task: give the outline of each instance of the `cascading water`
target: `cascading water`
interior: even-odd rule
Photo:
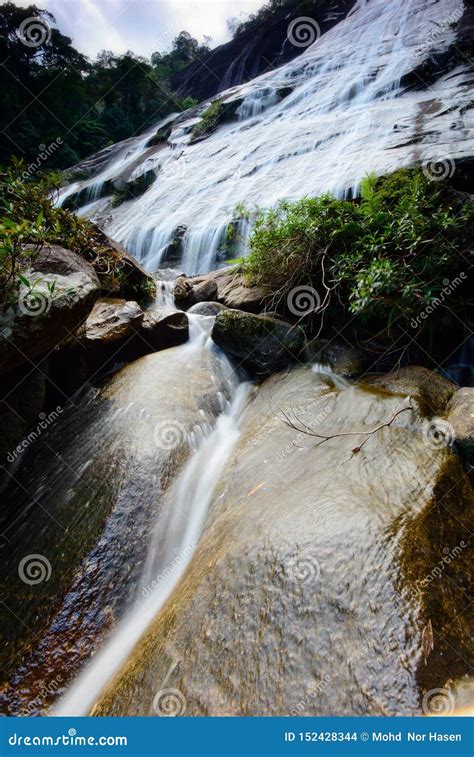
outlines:
[[[38,595],[37,602],[45,602],[49,609],[43,618],[35,601],[22,610],[27,624],[12,630],[11,638],[4,639],[4,662],[10,663],[9,682],[0,698],[10,714],[42,713],[82,668],[94,652],[104,646],[105,663],[85,674],[87,690],[98,692],[172,590],[197,544],[213,489],[238,436],[238,423],[248,390],[229,361],[208,336],[214,319],[190,314],[190,340],[185,345],[144,357],[118,372],[101,390],[90,389],[82,399],[76,399],[64,422],[56,424],[35,454],[33,466],[27,468],[28,484],[14,494],[14,524],[4,520],[1,527],[10,540],[4,562],[5,583],[9,588],[4,620],[23,605],[24,585],[18,575],[17,564],[25,549],[33,554],[46,555],[55,567],[55,582],[45,586],[46,597]],[[157,283],[156,308],[171,308],[173,271],[166,271]],[[84,519],[93,498],[94,507],[72,548],[63,546],[78,519]],[[36,501],[33,513],[29,496],[30,476],[35,483]],[[28,648],[28,630],[36,634],[34,647]],[[121,618],[125,618],[108,644],[107,640]],[[180,478],[180,466],[189,461]]]
[[[428,85],[405,87],[402,79],[435,53],[443,53],[455,40],[455,27],[465,7],[456,0],[445,0],[435,3],[428,0],[375,0],[358,2],[350,14],[307,49],[299,58],[246,84],[219,94],[224,104],[235,103],[235,122],[223,124],[205,140],[189,143],[191,132],[196,122],[195,112],[188,122],[181,116],[165,148],[144,151],[142,170],[151,168],[157,172],[156,182],[139,198],[114,209],[102,198],[85,209],[91,217],[100,217],[108,233],[153,270],[164,264],[177,230],[181,229],[179,258],[187,274],[203,272],[245,251],[247,237],[243,233],[234,253],[228,254],[226,229],[242,215],[237,205],[269,207],[282,198],[296,198],[330,191],[339,196],[356,189],[362,177],[372,171],[382,173],[415,163],[438,160],[450,171],[453,162],[473,152],[473,129],[468,67],[461,65]],[[127,158],[119,155],[94,179],[95,183],[122,174]],[[136,141],[138,153],[147,140]]]
[[[151,621],[162,607],[185,572],[197,545],[214,491],[226,463],[239,437],[239,424],[249,391],[249,384],[243,383],[236,390],[233,399],[219,418],[214,429],[205,437],[174,486],[170,496],[168,510],[156,524],[148,551],[147,562],[138,588],[138,599],[104,647],[55,708],[52,714],[62,716],[77,716],[86,715],[103,688],[127,657]]]

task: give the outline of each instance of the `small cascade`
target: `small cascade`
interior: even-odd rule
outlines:
[[[351,386],[351,383],[347,379],[340,375],[334,372],[329,364],[321,363],[314,363],[311,367],[312,372],[319,375],[330,378],[336,388],[341,391]]]
[[[232,401],[218,419],[214,429],[202,439],[202,443],[186,465],[181,475],[172,487],[166,512],[156,525],[148,551],[147,562],[140,581],[137,600],[123,619],[110,639],[54,709],[52,714],[58,716],[82,716],[87,714],[103,688],[126,659],[150,623],[162,607],[185,572],[197,545],[214,491],[226,464],[239,437],[239,426],[251,385],[244,383],[237,388]]]
[[[276,91],[271,89],[264,89],[260,91],[256,90],[246,97],[237,112],[240,121],[244,121],[250,118],[254,118],[261,115],[266,108],[277,103],[279,99]]]
[[[173,285],[174,279],[166,280],[158,278],[155,278],[156,291],[155,300],[155,306],[162,307],[174,307]]]

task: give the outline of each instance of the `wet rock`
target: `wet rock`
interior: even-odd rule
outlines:
[[[62,343],[71,339],[71,335],[85,321],[100,293],[100,285],[94,269],[84,260],[70,251],[56,246],[51,246],[32,261],[29,269],[22,272],[29,285],[20,284],[18,303],[8,308],[0,317],[0,372],[9,371],[52,350]]]
[[[109,274],[98,273],[103,293],[114,294],[118,294],[127,299],[133,299],[140,295],[140,299],[145,299],[153,293],[155,287],[153,278],[134,257],[127,252],[119,243],[107,236],[104,232],[97,224],[90,222],[94,229],[96,237],[100,244],[115,251],[120,259],[120,266],[121,276],[117,278]]]
[[[198,283],[194,283],[189,279],[184,276],[180,276],[176,281],[173,289],[173,293],[176,303],[181,307],[186,310],[196,304],[203,302],[212,302],[217,298],[218,290],[217,283],[212,279],[206,279]]]
[[[457,447],[463,457],[465,457],[470,464],[474,464],[474,388],[470,387],[464,387],[456,391],[453,395],[448,405],[447,420],[451,425],[454,432],[454,439]]]
[[[193,451],[192,435],[198,424],[212,424],[222,407],[221,401],[229,398],[229,362],[205,348],[191,352],[178,348],[149,355],[126,366],[98,389],[90,387],[45,430],[23,454],[21,469],[14,474],[18,483],[0,509],[0,524],[3,534],[11,524],[7,539],[0,541],[1,593],[6,602],[0,606],[1,645],[0,696],[7,712],[17,713],[39,695],[35,706],[42,711],[54,695],[51,683],[59,673],[62,687],[86,663],[120,616],[147,587],[143,575],[148,541],[159,536],[153,528],[162,515],[163,495]],[[19,562],[27,555],[42,556],[44,571],[51,569],[48,579],[29,585],[19,574]],[[22,619],[22,623],[11,623],[12,612]]]
[[[305,340],[303,331],[297,326],[293,326],[287,322],[263,316],[256,315],[237,310],[229,309],[221,312],[217,315],[212,332],[212,338],[218,346],[235,357],[239,358],[259,375],[266,374],[282,369],[296,358],[304,348]]]
[[[185,307],[188,302],[191,298],[193,287],[192,283],[184,276],[179,276],[176,280],[173,289],[173,295],[175,300],[178,305]]]
[[[92,714],[102,716],[161,715],[157,682],[165,680],[186,704],[186,716],[336,716],[420,715],[424,691],[445,686],[469,672],[470,623],[466,613],[464,592],[473,573],[464,537],[472,528],[473,492],[457,457],[448,448],[429,446],[414,413],[407,411],[393,424],[370,436],[360,452],[354,453],[355,442],[366,436],[335,436],[323,445],[291,427],[286,418],[325,435],[368,431],[389,420],[400,406],[400,396],[365,385],[336,391],[326,378],[301,368],[266,380],[247,409],[240,438],[215,493],[202,538],[185,575],[120,672],[102,694]],[[436,647],[427,658],[423,655],[423,632],[431,618]],[[436,580],[429,580],[443,553],[457,545],[456,558],[446,562]]]
[[[138,332],[139,341],[143,342],[144,346],[156,351],[165,349],[183,344],[188,340],[189,334],[189,329],[187,316],[184,312],[175,310],[171,308],[162,307],[160,308],[155,308],[145,311],[144,317]]]
[[[45,377],[43,372],[37,369],[32,370],[31,365],[27,364],[2,377],[0,396],[0,465],[11,464],[20,459],[23,449],[17,449],[30,428],[38,418],[43,408],[45,397]],[[0,474],[0,489],[10,481],[3,471]]]
[[[193,314],[210,317],[218,315],[221,311],[226,310],[225,306],[217,302],[200,302],[190,307],[188,311],[189,314]]]
[[[247,312],[259,313],[263,310],[265,299],[268,297],[269,291],[263,287],[249,286],[242,274],[239,273],[238,269],[224,268],[210,273],[204,276],[191,277],[188,281],[195,286],[205,281],[215,281],[218,288],[217,297],[217,301],[229,308],[243,310]]]
[[[391,392],[413,397],[418,401],[425,412],[431,415],[444,413],[446,407],[457,386],[436,372],[420,366],[409,366],[383,376],[369,377],[365,381],[373,386],[377,386]]]
[[[192,296],[194,300],[194,304],[206,302],[210,302],[214,301],[217,297],[218,291],[218,287],[216,282],[212,280],[208,280],[200,283],[193,287]]]
[[[123,341],[134,334],[144,319],[144,313],[136,302],[119,299],[105,298],[96,303],[80,332],[79,337],[84,346],[101,344],[106,345]]]
[[[331,341],[327,343],[322,342],[314,357],[319,362],[329,364],[334,372],[344,377],[353,378],[363,373],[368,363],[367,357],[363,351],[343,343]]]

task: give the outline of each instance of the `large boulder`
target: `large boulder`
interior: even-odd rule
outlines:
[[[301,328],[290,324],[284,321],[231,309],[227,309],[219,313],[216,318],[211,335],[216,344],[228,353],[241,360],[259,375],[268,374],[281,369],[297,358],[304,348],[305,342],[304,334]]]
[[[225,268],[200,276],[191,277],[184,280],[191,291],[188,295],[198,287],[206,283],[213,282],[217,287],[217,293],[211,299],[216,299],[220,303],[229,308],[243,310],[247,312],[259,313],[263,310],[265,301],[269,294],[269,290],[262,287],[250,286],[238,268]]]
[[[127,252],[124,247],[114,240],[107,236],[104,232],[97,224],[90,222],[94,229],[96,240],[105,247],[113,250],[117,253],[121,274],[119,277],[106,273],[99,272],[99,278],[101,283],[102,291],[109,294],[115,294],[130,299],[137,297],[145,299],[155,291],[155,283],[153,278],[134,257]]]
[[[169,704],[174,713],[189,716],[410,716],[430,713],[430,698],[436,688],[448,710],[456,704],[450,681],[462,679],[468,671],[472,632],[466,606],[472,570],[466,535],[473,530],[474,500],[472,488],[456,455],[447,446],[431,447],[424,436],[420,405],[414,399],[410,410],[404,397],[367,385],[335,390],[331,381],[303,367],[265,381],[246,411],[240,437],[215,492],[203,535],[187,572],[121,670],[100,697],[92,713],[99,716],[165,715]],[[322,444],[307,432],[331,437]],[[391,422],[396,411],[409,408]]]
[[[33,258],[28,269],[22,272],[23,278],[30,284],[21,283],[17,302],[0,315],[0,363],[2,372],[9,371],[26,362],[32,361],[56,348],[60,344],[71,339],[71,335],[86,319],[100,293],[100,285],[94,269],[85,261],[74,253],[58,246],[48,246],[43,248],[37,256]]]
[[[138,329],[144,318],[144,313],[136,302],[119,299],[105,298],[97,302],[80,331],[79,339],[84,346],[101,344],[106,345],[124,341],[132,336]]]
[[[189,330],[188,319],[186,313],[164,306],[159,308],[155,307],[146,311],[138,333],[139,338],[145,345],[156,351],[180,345],[186,342],[189,336]]]
[[[434,371],[424,367],[416,366],[409,366],[382,376],[368,377],[365,381],[372,386],[376,386],[388,391],[412,397],[417,400],[428,415],[436,415],[444,413],[447,405],[457,387],[454,383]]]
[[[205,348],[188,352],[180,348],[163,351],[132,362],[98,388],[90,388],[48,426],[22,454],[25,463],[15,474],[17,485],[0,509],[0,530],[9,536],[0,541],[1,583],[0,628],[0,708],[3,713],[18,714],[29,705],[40,713],[59,692],[55,680],[60,679],[60,691],[93,654],[122,614],[139,598],[143,601],[149,581],[156,580],[156,573],[146,579],[147,546],[155,543],[158,555],[163,554],[163,571],[180,555],[166,553],[166,535],[176,528],[183,534],[196,514],[164,505],[164,495],[195,448],[195,444],[211,426],[230,396],[229,383],[232,374],[228,361]],[[22,617],[22,623],[11,623],[12,616]],[[41,560],[45,579],[41,580]]]
[[[464,387],[456,391],[453,395],[448,406],[447,421],[451,425],[453,438],[462,456],[466,458],[470,464],[474,464],[474,388],[470,387]]]
[[[187,312],[191,315],[199,315],[209,317],[214,317],[227,308],[223,305],[217,302],[201,302],[192,306]]]

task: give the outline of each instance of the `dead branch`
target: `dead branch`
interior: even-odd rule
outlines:
[[[286,425],[299,433],[320,439],[314,446],[316,447],[331,439],[335,438],[351,436],[366,436],[366,439],[358,446],[352,450],[353,454],[360,452],[363,447],[371,436],[383,428],[390,427],[396,418],[402,413],[408,410],[414,411],[414,408],[410,405],[400,409],[393,414],[390,420],[380,425],[369,431],[365,431],[342,432],[328,435],[315,433],[304,424],[299,428],[280,407],[280,411],[285,418]],[[296,420],[300,423],[302,423],[300,419],[295,415]]]

